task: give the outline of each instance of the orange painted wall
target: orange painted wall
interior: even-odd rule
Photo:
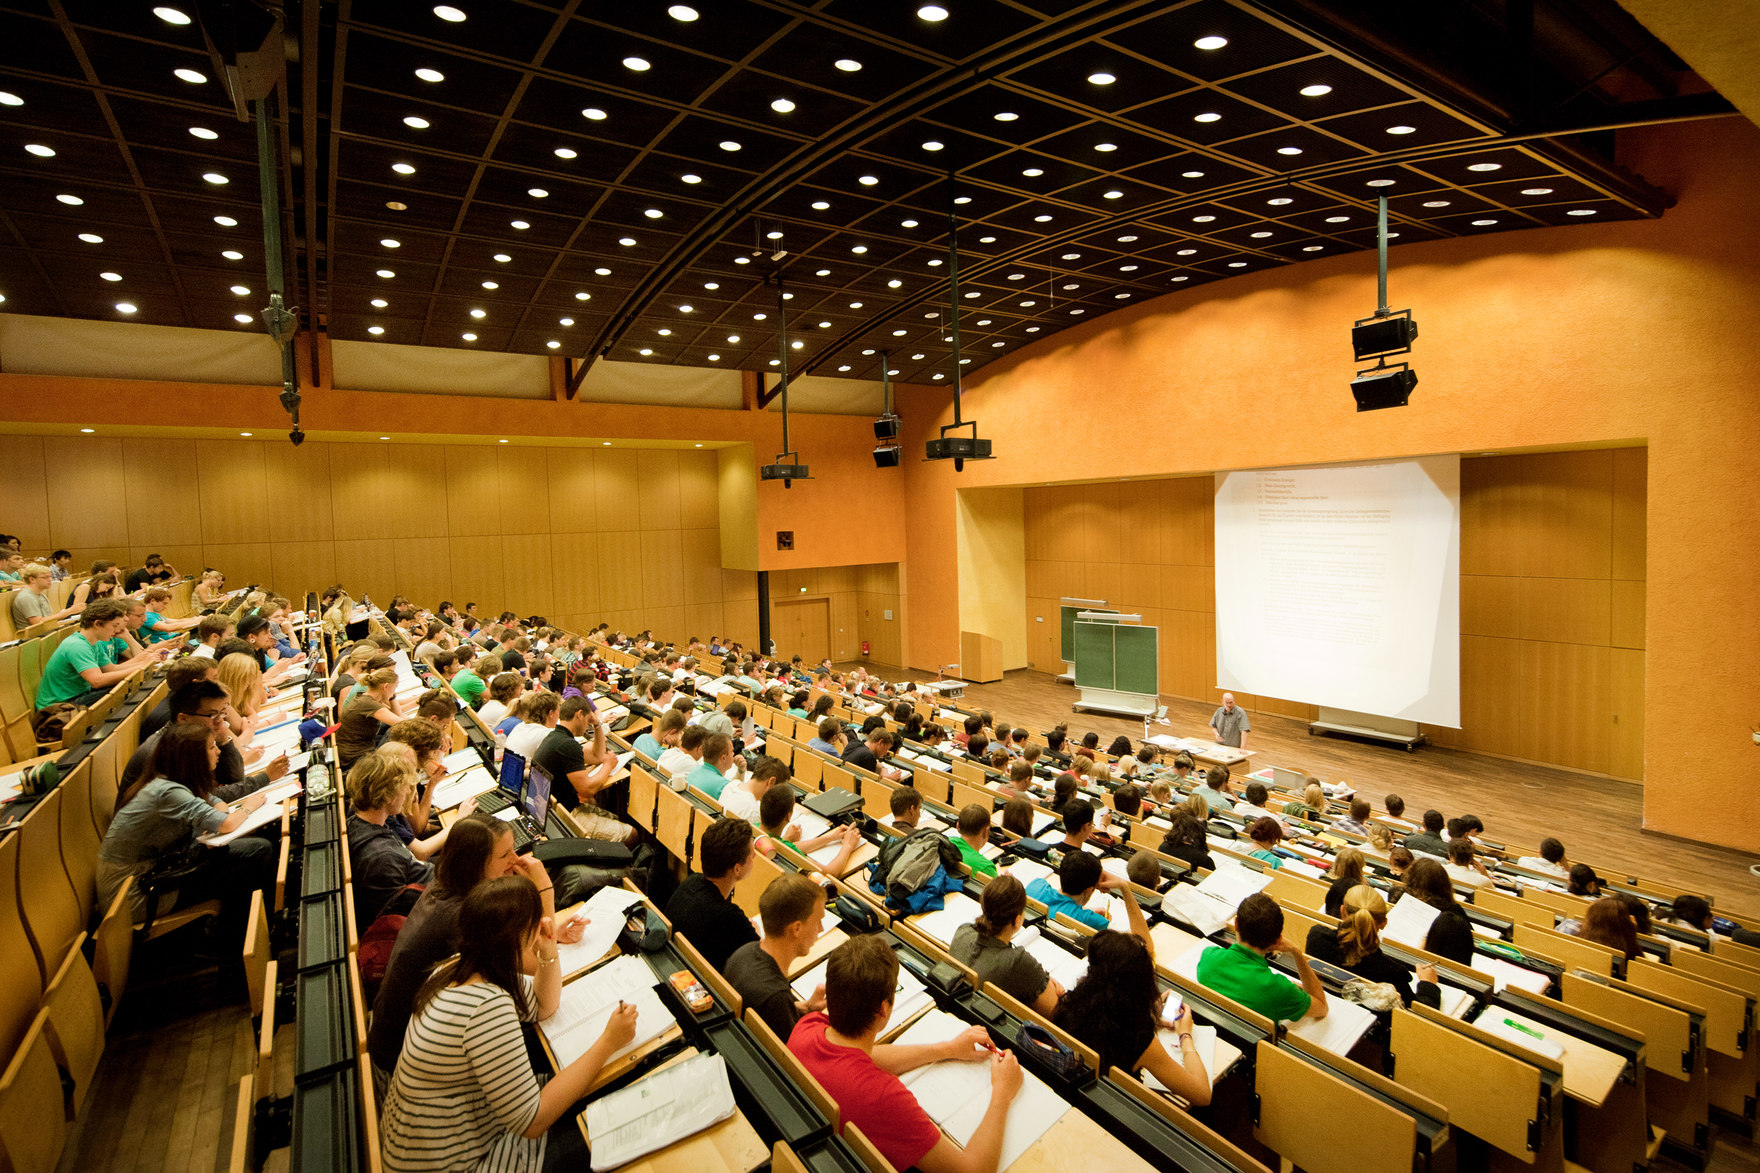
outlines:
[[[1634,170],[1676,195],[1679,204],[1659,220],[1574,226],[1394,248],[1392,304],[1412,307],[1422,329],[1413,364],[1422,377],[1408,409],[1354,413],[1347,327],[1375,305],[1374,254],[1364,253],[1227,280],[1134,308],[1059,334],[971,376],[966,404],[999,455],[956,474],[946,465],[906,464],[907,574],[914,588],[906,659],[920,666],[957,652],[957,592],[916,587],[917,582],[956,583],[952,485],[1038,484],[1409,455],[1647,441],[1648,447],[1645,753],[1645,826],[1760,851],[1760,791],[1749,730],[1760,717],[1760,629],[1752,607],[1760,569],[1755,516],[1760,496],[1760,274],[1760,128],[1736,119],[1625,133],[1622,155]],[[945,416],[946,393],[908,391],[901,397],[910,446],[919,444]]]
[[[737,441],[752,444],[759,464],[768,462],[780,447],[781,422],[774,413],[338,390],[321,385],[305,393],[301,425],[308,430],[397,436],[442,434]],[[893,519],[902,513],[902,476],[896,471],[872,467],[872,423],[865,417],[790,414],[791,441],[811,467],[813,478],[786,489],[779,483],[757,484],[759,569],[776,570],[902,561],[905,552],[902,526],[858,524],[858,510]],[[216,427],[282,435],[289,426],[273,388],[0,374],[0,417],[11,423]],[[777,530],[794,530],[794,550],[776,550]]]

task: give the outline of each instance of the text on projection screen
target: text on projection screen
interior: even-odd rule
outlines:
[[[1394,462],[1219,473],[1215,482],[1216,637],[1219,683],[1226,689],[1450,727],[1459,727],[1459,457],[1451,455]]]

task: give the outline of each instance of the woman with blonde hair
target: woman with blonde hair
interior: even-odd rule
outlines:
[[[1299,818],[1309,818],[1324,814],[1326,807],[1326,799],[1324,789],[1316,778],[1308,776],[1303,792],[1303,800],[1286,803],[1282,809],[1282,814]]]
[[[199,579],[192,591],[192,600],[196,607],[203,609],[212,608],[218,605],[224,597],[224,574],[216,569],[208,568],[203,570]]]
[[[1347,847],[1339,850],[1326,877],[1330,884],[1323,907],[1327,915],[1337,917],[1346,891],[1365,882],[1365,857],[1360,850]]]
[[[1413,967],[1384,953],[1380,947],[1380,934],[1386,924],[1388,907],[1380,892],[1365,884],[1358,884],[1344,894],[1336,926],[1314,925],[1309,931],[1306,944],[1309,957],[1340,967],[1366,980],[1392,985],[1399,993],[1402,1003],[1409,1006],[1414,1000],[1434,1008],[1440,1006],[1440,992],[1434,967],[1428,964]],[[1418,984],[1414,992],[1412,981],[1415,975]]]
[[[237,651],[221,658],[217,668],[217,681],[228,693],[229,709],[225,717],[241,752],[249,748],[256,729],[256,717],[267,698],[262,679],[262,671],[254,657]]]
[[[370,671],[359,683],[364,689],[349,702],[340,717],[335,739],[340,767],[346,772],[359,757],[375,749],[385,731],[403,719],[394,697],[397,684],[396,669],[387,667]]]

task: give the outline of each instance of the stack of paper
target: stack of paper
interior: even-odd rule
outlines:
[[[1163,907],[1191,924],[1207,936],[1219,930],[1232,919],[1242,900],[1267,886],[1273,878],[1272,874],[1256,872],[1230,861],[1218,860],[1218,866],[1204,881],[1195,886],[1176,884],[1163,895]]]
[[[1431,925],[1439,913],[1438,909],[1414,897],[1406,896],[1395,903],[1389,911],[1386,924],[1380,935],[1388,939],[1418,949],[1424,948]]]
[[[1342,1056],[1348,1054],[1374,1024],[1375,1018],[1373,1012],[1336,994],[1330,994],[1327,1000],[1328,1013],[1325,1019],[1304,1018],[1288,1026],[1289,1032],[1321,1048]],[[1295,983],[1295,978],[1285,973],[1285,977]]]
[[[975,920],[982,910],[977,901],[961,892],[954,892],[944,896],[944,909],[911,917],[908,922],[916,929],[943,943],[950,943],[955,932],[959,927]]]
[[[582,1056],[597,1041],[610,1017],[622,1002],[633,1003],[639,1012],[633,1041],[607,1058],[609,1063],[662,1034],[676,1022],[655,991],[658,980],[644,961],[632,956],[622,956],[593,972],[563,986],[558,1010],[540,1025],[559,1066],[566,1066]]]
[[[573,944],[558,944],[557,953],[564,979],[597,962],[610,951],[625,923],[625,911],[632,905],[641,903],[641,896],[617,886],[607,886],[594,893],[578,912],[588,918],[581,939]]]
[[[1471,968],[1493,978],[1495,992],[1501,992],[1508,987],[1539,995],[1543,994],[1551,984],[1550,979],[1546,974],[1515,965],[1501,959],[1476,952],[1471,961]]]
[[[1028,859],[1017,859],[1002,869],[1017,878],[1024,886],[1030,884],[1034,879],[1043,878],[1050,879],[1056,871],[1044,863]]]
[[[1194,1047],[1213,1086],[1224,1072],[1217,1069],[1218,1033],[1215,1027],[1194,1024],[1192,1032]],[[1177,1031],[1165,1027],[1157,1030],[1157,1037],[1164,1049],[1178,1064],[1182,1057]],[[1151,1073],[1145,1071],[1142,1078],[1145,1086],[1158,1091],[1172,1091]],[[1235,1059],[1241,1053],[1229,1045]]]
[[[431,810],[442,811],[453,809],[469,798],[474,798],[495,789],[499,782],[479,763],[459,773],[447,776],[435,788],[430,800]],[[517,816],[520,812],[515,808],[511,808]]]
[[[737,1109],[722,1056],[700,1054],[660,1070],[624,1088],[588,1103],[585,1115],[594,1173],[604,1173],[661,1149],[731,1117]]]
[[[1015,935],[1011,943],[1024,949],[1040,962],[1049,975],[1067,990],[1073,988],[1087,972],[1088,962],[1086,958],[1075,954],[1044,938],[1037,926],[1030,926]]]
[[[989,1055],[976,1061],[945,1060],[917,1068],[900,1078],[926,1112],[956,1143],[967,1147],[988,1110],[992,1091]],[[1068,1112],[1072,1105],[1030,1072],[1022,1071],[1022,1087],[1010,1105],[1005,1125],[998,1169],[1006,1169]],[[925,1015],[896,1041],[903,1045],[930,1044],[948,1041],[964,1031],[968,1024],[944,1012],[935,1011]]]

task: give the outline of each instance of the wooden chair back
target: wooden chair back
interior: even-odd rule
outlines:
[[[15,1048],[7,1048],[11,1058],[0,1077],[0,1155],[10,1167],[10,1173],[54,1173],[68,1136],[61,1075],[47,1038],[49,1010],[37,1010],[28,1022]]]
[[[96,898],[95,860],[101,841],[91,815],[92,760],[90,755],[59,784],[58,835],[61,861],[81,914],[81,924],[87,923],[94,909]]]
[[[59,969],[70,944],[84,933],[87,909],[80,904],[62,862],[60,848],[60,808],[65,796],[59,788],[41,797],[14,835],[18,840],[18,899],[25,927],[34,949],[41,979],[44,983]]]
[[[105,1020],[98,986],[83,952],[84,934],[80,934],[73,942],[45,989],[44,1006],[48,1013],[48,1039],[52,1053],[68,1079],[70,1106],[75,1116],[82,1110],[105,1045]]]
[[[830,1122],[834,1133],[841,1127],[841,1117],[836,1103],[823,1087],[753,1008],[746,1008],[743,1021],[763,1048]]]

